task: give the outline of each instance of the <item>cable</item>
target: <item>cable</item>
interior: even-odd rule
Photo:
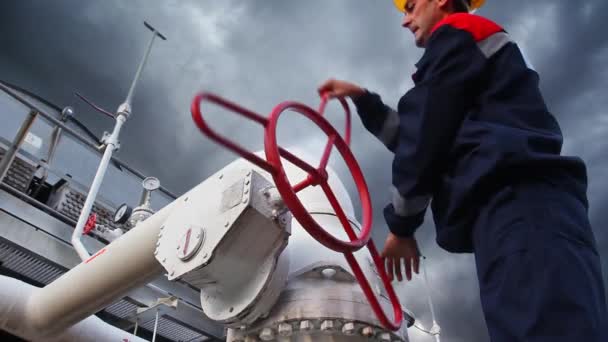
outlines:
[[[422,327],[417,325],[417,323],[416,323],[412,326],[414,327],[420,331],[432,336],[439,334],[435,332],[435,333],[428,330],[426,330]]]
[[[0,84],[1,83],[8,87],[12,88],[29,96],[51,108],[55,110],[60,113],[62,112],[62,108],[57,105],[49,100],[26,89],[11,83],[7,82],[3,80],[0,80]],[[67,116],[68,120],[80,129],[88,137],[97,144],[101,144],[101,139],[84,124],[73,116]],[[114,160],[110,162],[118,169],[122,171],[122,168],[120,164]],[[75,94],[94,107],[95,109],[99,111],[99,109],[87,100],[83,98],[80,94]],[[111,114],[103,110],[102,113],[107,115],[111,115]]]
[[[439,342],[440,340],[440,327],[436,320],[435,312],[431,294],[430,287],[427,274],[427,270],[426,265],[427,259],[425,256],[421,256],[423,260],[422,264],[423,270],[423,276],[425,284],[425,288],[427,293],[428,302],[431,313],[432,320],[433,324],[430,331],[433,336],[435,336],[436,341]]]
[[[61,112],[62,108],[61,108],[55,104],[44,98],[28,90],[14,84],[7,82],[3,80],[0,80],[0,83],[4,84],[5,86],[10,87],[31,97],[52,108],[59,112]]]
[[[81,122],[77,119],[74,117],[68,117],[68,119],[84,132],[87,136],[99,144],[101,140],[89,129]]]

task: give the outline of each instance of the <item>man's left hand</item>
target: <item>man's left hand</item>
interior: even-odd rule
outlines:
[[[393,280],[396,274],[398,281],[402,281],[401,262],[404,261],[406,276],[408,280],[411,280],[412,272],[412,268],[417,275],[419,272],[419,252],[417,243],[414,237],[409,237],[405,238],[399,237],[389,232],[389,234],[385,242],[384,248],[381,255],[385,262],[386,269],[390,280]]]

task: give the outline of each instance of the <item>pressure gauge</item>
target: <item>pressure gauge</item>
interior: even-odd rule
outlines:
[[[148,191],[152,191],[157,190],[160,186],[160,182],[157,178],[153,177],[148,177],[144,179],[142,183],[144,189]]]
[[[132,213],[132,208],[130,207],[126,204],[121,204],[123,205],[119,206],[114,215],[113,220],[115,224],[123,224],[127,222],[130,217]]]

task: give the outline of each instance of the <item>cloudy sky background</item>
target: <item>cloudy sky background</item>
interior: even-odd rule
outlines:
[[[122,133],[119,157],[148,174],[156,175],[170,189],[179,195],[234,159],[234,155],[202,137],[192,124],[189,108],[192,97],[199,89],[212,91],[265,115],[282,100],[296,100],[316,107],[319,101],[315,89],[328,77],[347,79],[379,92],[388,104],[396,104],[400,96],[412,85],[410,76],[422,51],[414,46],[410,34],[400,27],[401,17],[393,8],[390,0],[239,1],[129,0],[79,1],[75,0],[39,1],[0,1],[0,78],[36,92],[61,106],[73,105],[81,119],[99,133],[112,128],[112,122],[93,112],[74,98],[73,91],[79,91],[112,112],[124,99],[136,67],[150,37],[142,21],[147,20],[168,37],[168,41],[157,40],[134,99],[133,112]],[[605,225],[608,208],[607,146],[608,136],[608,67],[608,37],[604,32],[608,2],[602,0],[576,1],[536,0],[490,1],[479,13],[502,24],[520,44],[526,55],[541,75],[541,86],[550,108],[560,121],[565,137],[564,153],[580,155],[589,165],[591,216],[603,259],[605,280],[608,273],[608,236]],[[418,233],[420,246],[429,259],[429,276],[444,341],[484,341],[488,339],[480,307],[473,258],[469,255],[450,255],[437,247],[431,217]],[[353,122],[353,151],[366,175],[376,211],[374,237],[378,244],[383,245],[386,230],[380,211],[388,199],[391,154],[364,130],[355,114]],[[292,115],[281,121],[280,140],[284,145],[297,144],[316,154],[324,143],[324,136],[303,120]],[[254,150],[262,148],[262,131],[258,128],[219,111],[210,120],[220,129]],[[404,302],[426,326],[430,326],[430,316],[420,276],[410,283],[396,285]],[[328,117],[340,130],[343,126],[342,115],[336,104],[329,104]],[[333,157],[333,164],[343,177],[348,177],[343,165]],[[412,330],[412,342],[432,340]],[[346,181],[352,196],[357,199],[352,182]]]

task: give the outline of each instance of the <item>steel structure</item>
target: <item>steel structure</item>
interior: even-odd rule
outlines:
[[[71,238],[79,212],[82,207],[87,190],[77,175],[62,174],[60,167],[45,162],[41,156],[37,156],[24,149],[25,137],[32,127],[32,123],[26,122],[27,129],[19,130],[18,139],[0,135],[0,165],[8,165],[3,172],[6,176],[0,186],[0,270],[2,274],[14,276],[36,286],[46,286],[81,262],[71,243]],[[170,282],[163,276],[158,276],[149,283],[130,292],[101,310],[98,315],[118,328],[133,332],[136,326],[141,336],[151,336],[155,324],[156,312],[160,313],[157,325],[158,341],[196,341],[225,339],[225,329],[220,325],[207,319],[201,309],[197,291],[184,282]],[[99,156],[102,152],[94,143],[56,118],[60,114],[50,112],[25,95],[0,83],[4,96],[3,121],[25,114],[28,122],[33,116],[47,129],[58,126],[62,128],[64,142],[76,142],[83,148],[80,152]],[[48,168],[51,174],[61,174],[57,194],[64,194],[50,199],[45,203],[28,194],[37,171],[43,167]],[[93,206],[93,210],[99,213],[103,223],[113,225],[111,216],[118,205],[104,198],[103,191]],[[109,243],[96,236],[83,236],[83,243],[89,251],[96,252]],[[115,163],[135,181],[146,179],[143,173],[112,156]],[[167,203],[176,196],[163,187],[159,187],[160,195],[165,198],[161,203]],[[158,303],[164,298],[171,298],[176,301],[173,307]],[[6,112],[10,107],[19,108],[17,112]],[[12,163],[1,163],[11,158]]]

